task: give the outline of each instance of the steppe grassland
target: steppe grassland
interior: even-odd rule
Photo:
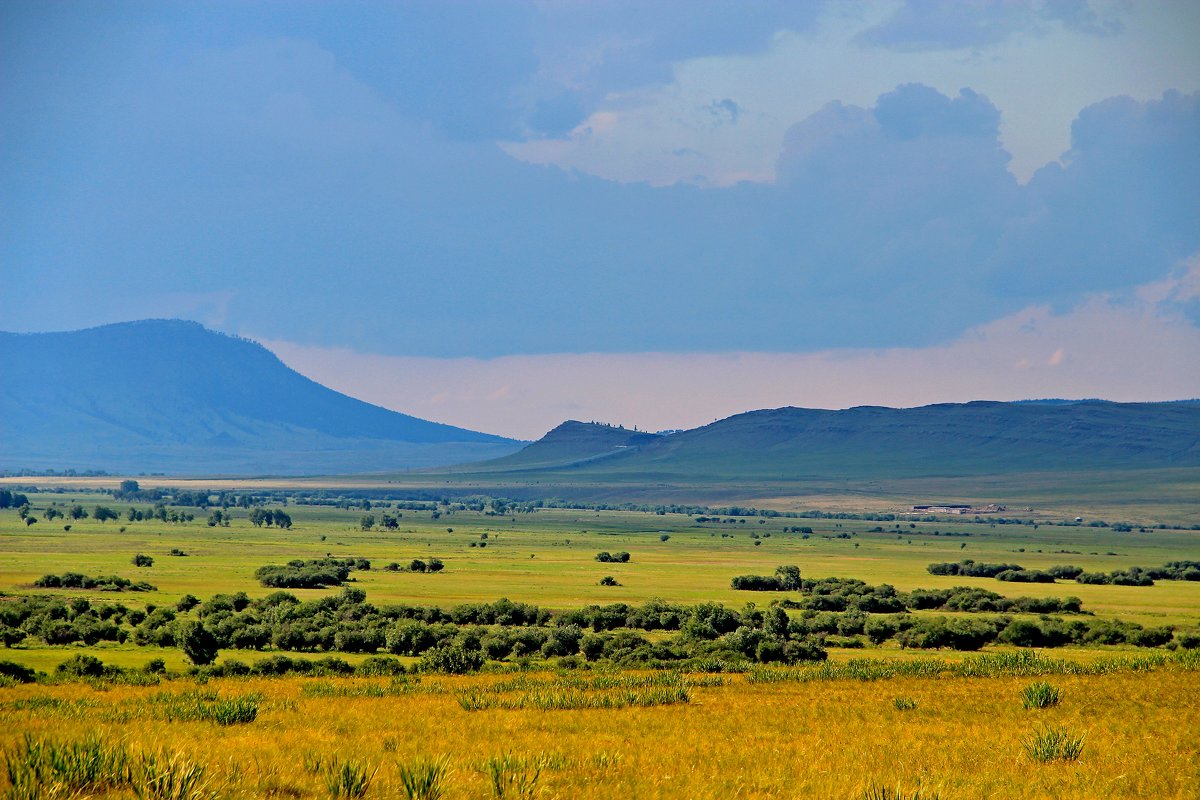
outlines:
[[[743,573],[769,574],[778,564],[798,564],[806,577],[837,576],[891,584],[902,590],[971,584],[1007,595],[1076,595],[1088,611],[1150,625],[1195,625],[1200,619],[1200,583],[1161,580],[1153,587],[1098,586],[1073,584],[1008,584],[993,580],[929,575],[927,564],[964,558],[1042,568],[1067,563],[1092,571],[1157,566],[1174,559],[1200,559],[1200,531],[1153,530],[1147,533],[1116,533],[1107,528],[1007,525],[966,521],[933,522],[834,520],[740,518],[746,522],[698,524],[688,515],[548,509],[500,517],[460,511],[433,519],[428,511],[405,511],[398,531],[360,530],[363,511],[291,505],[292,530],[252,527],[242,510],[229,528],[206,526],[198,509],[196,521],[185,524],[44,520],[27,528],[13,511],[0,512],[0,593],[30,593],[32,581],[47,573],[115,574],[152,583],[157,592],[118,595],[70,590],[63,594],[138,603],[173,603],[188,592],[203,598],[221,592],[270,593],[252,577],[259,565],[327,555],[368,557],[376,568],[353,576],[376,605],[401,602],[445,606],[504,597],[557,609],[615,602],[639,603],[654,597],[681,603],[717,601],[738,607],[748,601],[767,603],[772,597],[730,589],[729,578]],[[34,515],[41,517],[46,503],[106,505],[122,512],[130,506],[102,496],[33,494]],[[437,575],[382,571],[384,564],[439,557],[447,568]],[[629,551],[633,557],[628,564],[600,564],[593,559],[598,551]],[[139,551],[156,559],[151,568],[135,568],[129,561]],[[782,530],[796,525],[814,529],[809,538]],[[622,584],[617,587],[598,586],[600,577],[611,574]],[[297,590],[302,598],[324,594],[319,590]],[[167,556],[172,547],[188,553],[187,557]]]
[[[486,761],[509,754],[543,797],[860,797],[872,787],[922,789],[924,797],[1195,797],[1200,773],[1200,745],[1189,732],[1200,728],[1200,672],[1162,670],[1048,677],[1064,696],[1058,707],[1033,711],[1022,708],[1021,693],[1033,678],[894,678],[885,680],[752,683],[743,675],[711,676],[691,690],[689,703],[646,708],[466,711],[456,699],[462,692],[483,691],[510,676],[423,677],[411,692],[379,679],[218,679],[203,686],[177,680],[150,687],[77,683],[0,688],[0,746],[17,753],[25,735],[74,742],[92,735],[135,752],[168,748],[203,768],[207,788],[222,796],[305,799],[330,797],[322,774],[305,767],[334,756],[378,770],[366,797],[404,797],[399,770],[420,758],[447,758],[446,798],[493,797]],[[25,594],[39,575],[70,570],[149,580],[159,591],[134,594],[60,592],[104,601],[174,603],[182,594],[269,593],[252,578],[257,565],[328,554],[371,558],[377,568],[353,575],[372,601],[446,605],[504,597],[556,608],[658,597],[679,602],[767,603],[771,595],[732,591],[728,578],[741,573],[769,573],[778,563],[799,563],[807,577],[850,576],[905,589],[969,583],[1009,595],[1078,595],[1089,611],[1154,625],[1200,622],[1200,584],[1164,581],[1150,587],[1015,584],[928,575],[926,564],[968,557],[1038,568],[1069,562],[1095,571],[1200,557],[1200,534],[1194,531],[1119,533],[1100,528],[1003,526],[963,521],[928,523],[778,519],[700,525],[686,515],[552,510],[502,517],[460,512],[432,519],[428,512],[405,511],[399,532],[361,531],[363,512],[289,505],[294,529],[255,528],[241,515],[229,528],[174,524],[79,521],[63,532],[63,519],[25,527],[13,512],[0,513],[0,592]],[[151,697],[199,691],[261,698],[254,723],[228,726],[157,718]],[[178,650],[100,644],[96,647],[21,647],[3,657],[48,671],[73,652],[93,652],[109,664],[135,667],[162,656],[173,671],[186,667]],[[1084,739],[1084,753],[1076,762],[1036,762],[1023,747],[1027,737],[1056,726]],[[380,565],[432,556],[446,562],[445,572],[431,575],[382,572]],[[103,496],[34,495],[35,516],[51,502],[128,508]],[[831,651],[830,659],[925,657],[891,645],[866,651]],[[629,564],[599,564],[593,558],[599,550],[632,552]],[[1054,657],[1092,661],[1101,650],[1062,648]],[[129,563],[136,551],[156,559],[148,570]],[[617,575],[621,587],[599,587],[604,574]],[[259,655],[222,651],[222,657],[251,661]],[[782,528],[812,526],[808,540]],[[337,590],[296,592],[309,598]],[[970,657],[944,652],[945,661]],[[901,711],[897,698],[916,704]]]
[[[446,757],[451,771],[445,781],[447,799],[493,797],[484,764],[491,757],[511,755],[517,764],[542,766],[535,786],[543,797],[676,798],[860,797],[871,787],[922,789],[922,797],[1194,798],[1200,773],[1200,743],[1190,732],[1200,729],[1200,672],[1164,672],[1050,677],[1064,697],[1057,707],[1034,711],[1023,708],[1020,695],[1029,678],[913,679],[754,684],[730,675],[725,685],[693,689],[691,703],[664,707],[558,711],[462,710],[454,693],[503,681],[504,677],[425,678],[434,690],[384,697],[313,697],[306,685],[361,687],[366,680],[217,680],[201,688],[230,696],[258,693],[261,711],[254,723],[221,727],[209,722],[165,722],[140,713],[155,693],[197,691],[195,686],[93,688],[82,684],[11,688],[0,702],[0,744],[14,750],[25,733],[59,741],[94,734],[135,751],[169,748],[203,767],[208,787],[224,797],[329,797],[323,778],[305,768],[335,755],[378,771],[366,797],[403,797],[398,769],[421,758]],[[1084,738],[1084,750],[1078,761],[1041,763],[1027,753],[1022,742],[1033,733],[1057,726]],[[67,701],[57,707],[18,708],[34,696]],[[915,709],[897,710],[896,697],[915,701]]]

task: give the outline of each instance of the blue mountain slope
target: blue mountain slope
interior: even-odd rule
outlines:
[[[170,320],[147,320],[63,333],[0,335],[0,468],[64,468],[188,473],[321,474],[435,466],[508,454],[521,446],[512,440],[420,419],[356,400],[321,385],[291,370],[269,351],[254,342],[213,332],[195,323]]]

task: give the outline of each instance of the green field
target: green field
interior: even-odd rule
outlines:
[[[195,515],[189,523],[126,520],[130,506],[148,513],[151,504],[120,502],[105,493],[72,491],[30,493],[32,526],[13,509],[0,511],[0,613],[39,596],[60,599],[84,617],[122,603],[127,642],[52,644],[31,634],[0,655],[0,670],[37,669],[36,683],[0,676],[0,749],[18,768],[0,786],[13,798],[88,791],[110,798],[147,797],[166,779],[191,781],[172,797],[348,800],[329,783],[343,764],[373,777],[357,798],[422,797],[405,788],[405,775],[422,765],[440,764],[443,797],[906,797],[933,800],[980,797],[1194,797],[1200,754],[1193,736],[1200,663],[1200,581],[1159,579],[1151,586],[1024,583],[929,574],[929,563],[971,560],[1041,569],[1068,563],[1096,573],[1200,559],[1200,530],[1048,524],[999,524],[995,518],[825,519],[765,516],[545,508],[495,515],[444,504],[422,510],[275,504],[292,518],[291,529],[252,526],[249,509],[234,508],[231,526],[207,526],[208,509],[171,507]],[[348,621],[403,605],[442,609],[506,598],[561,613],[660,599],[695,612],[712,600],[734,611],[744,627],[697,646],[685,630],[584,629],[577,656],[531,651],[481,659],[468,675],[445,674],[426,658],[477,636],[475,647],[535,628],[411,622],[413,617],[390,618],[386,649],[222,646],[214,663],[196,668],[180,647],[139,644],[134,612],[174,609],[182,597],[247,594],[245,614],[271,615],[278,592],[255,579],[257,567],[325,557],[369,559],[373,568],[350,571],[346,587],[287,590],[307,603],[289,607]],[[1033,651],[996,640],[977,652],[904,646],[898,637],[875,643],[863,634],[818,636],[828,660],[783,662],[723,649],[761,611],[780,600],[805,601],[803,593],[733,590],[734,575],[767,575],[784,564],[799,565],[805,578],[854,578],[907,591],[968,585],[1011,597],[1080,597],[1085,614],[1006,616],[1052,624],[1133,623],[1167,633],[1169,641],[1077,644]],[[38,577],[70,571],[152,583],[148,592],[36,588]],[[47,753],[92,753],[96,763],[125,763],[98,792]],[[700,647],[681,660],[657,665],[609,654],[623,636],[641,640],[641,648]],[[180,615],[168,628],[177,632],[199,621],[214,629],[235,617],[212,601]],[[421,653],[392,646],[392,632],[416,627],[450,637]],[[1072,756],[1035,756],[1031,741],[1057,731],[1083,747]],[[971,624],[1005,615],[919,610],[889,617]],[[1025,708],[1022,694],[1043,679],[1056,699],[1045,709]],[[88,519],[46,521],[46,509],[77,505],[94,512]],[[438,558],[441,572],[387,571],[384,565]],[[396,530],[363,529],[363,517],[401,514]],[[81,656],[100,658],[104,672],[62,671]],[[122,513],[119,521],[96,522],[97,504]],[[630,553],[628,563],[600,563],[600,551]],[[808,613],[792,607],[784,640]],[[584,656],[588,640],[605,642],[601,657]],[[283,674],[261,668],[280,659],[289,664]],[[338,603],[361,588],[367,602]],[[150,567],[133,566],[135,553],[154,559]],[[391,677],[370,669],[386,661]],[[549,636],[559,622],[536,628]]]
[[[702,523],[685,514],[547,509],[502,516],[450,509],[433,520],[429,511],[403,511],[398,531],[361,530],[363,510],[291,505],[292,529],[253,527],[241,510],[230,527],[207,527],[200,509],[191,523],[44,520],[28,528],[13,511],[0,512],[0,591],[10,595],[30,593],[33,581],[46,573],[114,574],[155,584],[156,592],[119,595],[124,602],[173,603],[186,593],[201,597],[243,591],[254,597],[271,593],[253,578],[261,565],[326,556],[370,558],[376,569],[352,574],[372,602],[447,606],[506,597],[555,609],[616,602],[639,603],[652,598],[687,604],[713,600],[738,607],[747,602],[769,603],[772,595],[730,589],[730,578],[743,574],[769,574],[779,564],[798,564],[806,577],[843,577],[893,585],[899,590],[975,585],[1009,596],[1079,596],[1089,612],[1149,624],[1195,625],[1200,619],[1200,582],[1160,581],[1149,587],[1100,585],[1003,583],[992,579],[934,576],[925,571],[928,563],[961,560],[1016,563],[1032,570],[1070,563],[1091,571],[1157,566],[1174,559],[1200,560],[1200,531],[1176,530],[1118,533],[1106,527],[1005,525],[967,520],[929,522],[738,517],[721,517],[734,522]],[[131,505],[100,494],[33,494],[33,515],[43,517],[46,504],[104,504],[123,512]],[[447,567],[437,575],[382,571],[384,563],[439,557]],[[598,551],[631,552],[630,563],[602,564],[593,559]],[[136,552],[155,558],[152,568],[135,568],[129,561]],[[112,600],[112,593],[59,590],[62,594]],[[807,538],[783,530],[800,524],[814,529]],[[331,590],[294,590],[302,598],[330,594]],[[604,575],[614,576],[621,586],[599,586]],[[171,548],[183,549],[187,557],[169,557]]]

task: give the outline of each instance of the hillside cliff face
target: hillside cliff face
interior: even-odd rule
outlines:
[[[433,466],[507,454],[521,446],[512,440],[424,420],[375,406],[333,391],[291,370],[269,351],[254,342],[209,331],[199,324],[172,320],[149,320],[63,333],[0,335],[0,468],[102,469],[117,472],[322,474]]]

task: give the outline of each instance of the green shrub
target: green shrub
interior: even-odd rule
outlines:
[[[423,654],[419,663],[420,670],[424,672],[438,672],[454,674],[464,674],[478,671],[484,663],[484,658],[480,650],[468,650],[458,644],[452,644],[447,646],[434,647]]]
[[[15,682],[22,683],[30,683],[36,681],[36,674],[34,670],[11,661],[0,661],[0,675]]]
[[[1028,685],[1022,692],[1022,699],[1023,707],[1027,709],[1038,709],[1057,706],[1061,699],[1061,691],[1046,682],[1042,681]]]
[[[60,663],[55,670],[55,675],[66,678],[91,678],[102,677],[107,669],[101,660],[93,656],[84,654],[77,654]]]
[[[361,662],[355,669],[355,674],[366,676],[387,676],[402,675],[407,672],[404,664],[397,658],[386,656],[371,656]]]

